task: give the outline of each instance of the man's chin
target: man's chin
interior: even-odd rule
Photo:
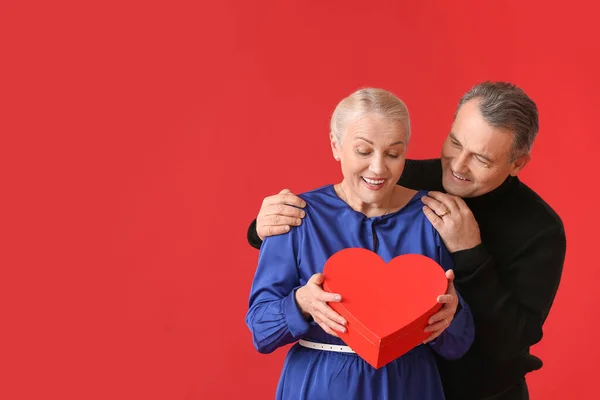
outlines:
[[[446,193],[456,196],[465,198],[470,197],[473,191],[471,188],[463,187],[463,185],[458,184],[454,182],[447,182],[445,179],[442,184]]]

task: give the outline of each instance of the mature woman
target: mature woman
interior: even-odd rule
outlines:
[[[390,93],[380,89],[361,89],[339,103],[331,119],[331,146],[334,158],[340,162],[343,176],[342,183],[323,187],[301,195],[306,202],[306,215],[301,226],[291,229],[290,234],[267,237],[261,248],[258,266],[251,292],[246,322],[252,332],[254,343],[260,353],[269,353],[282,346],[301,340],[288,352],[277,391],[277,399],[436,399],[443,399],[444,395],[434,357],[458,358],[467,351],[473,340],[473,322],[468,306],[459,299],[451,284],[445,302],[461,302],[457,312],[444,321],[449,326],[434,340],[418,346],[401,357],[379,369],[375,369],[346,347],[334,332],[345,330],[343,318],[328,306],[327,302],[342,301],[343,294],[326,293],[321,289],[323,267],[328,258],[339,250],[352,247],[360,247],[374,251],[387,262],[399,255],[410,253],[422,254],[436,261],[447,271],[451,268],[451,259],[438,234],[422,212],[420,198],[425,194],[396,185],[402,173],[410,132],[409,114],[403,102]],[[340,352],[314,349],[313,343],[336,344]]]

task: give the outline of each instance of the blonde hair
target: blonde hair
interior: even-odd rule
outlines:
[[[407,142],[410,137],[410,119],[408,110],[405,104],[397,97],[393,94],[385,90],[376,88],[364,88],[356,91],[341,101],[337,106],[333,113],[330,124],[331,133],[338,143],[341,144],[343,138],[343,134],[348,124],[357,119],[371,113],[375,113],[390,121],[403,123],[407,131]]]

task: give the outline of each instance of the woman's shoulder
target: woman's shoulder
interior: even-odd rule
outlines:
[[[398,185],[396,189],[397,193],[397,197],[395,209],[400,211],[404,209],[418,207],[416,208],[420,208],[423,204],[420,199],[427,194],[427,190],[417,190]]]
[[[330,184],[299,194],[299,197],[303,199],[307,203],[307,207],[318,207],[324,205],[330,205],[335,204],[341,202],[341,200],[336,193],[333,184]]]

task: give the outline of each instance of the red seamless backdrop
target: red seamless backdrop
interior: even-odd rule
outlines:
[[[382,1],[248,1],[46,2],[4,0],[0,5],[0,155],[2,192],[0,258],[0,368],[0,399],[272,399],[286,349],[262,356],[255,351],[243,319],[258,253],[246,244],[246,229],[264,197],[287,187],[298,193],[341,180],[340,170],[330,155],[327,126],[336,102],[359,87],[374,86],[392,90],[409,105],[414,130],[408,156],[415,158],[437,157],[460,95],[480,80],[510,80],[520,85],[536,100],[540,110],[541,131],[522,179],[539,193],[561,214],[567,230],[568,248],[562,284],[545,329],[545,339],[533,349],[546,362],[543,369],[528,376],[533,399],[596,399],[594,367],[600,354],[595,296],[599,275],[593,241],[599,221],[597,201],[590,186],[597,174],[595,121],[599,80],[597,12],[582,2]]]

